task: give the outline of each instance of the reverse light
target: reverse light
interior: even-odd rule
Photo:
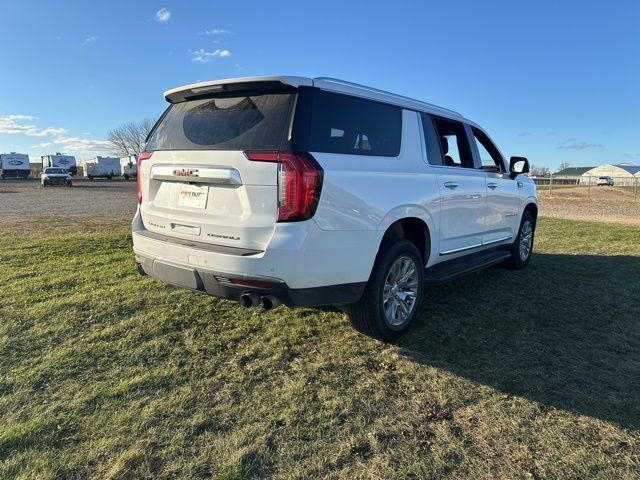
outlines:
[[[277,222],[285,222],[302,221],[313,217],[317,208],[321,192],[323,177],[323,171],[312,155],[306,152],[253,152],[245,151],[245,156],[253,161],[278,163],[278,175],[277,179],[278,193],[278,211]]]
[[[142,161],[151,158],[153,152],[140,152],[138,156],[137,165],[137,173],[136,177],[137,181],[137,193],[138,203],[141,204],[142,202],[141,178],[141,169]]]

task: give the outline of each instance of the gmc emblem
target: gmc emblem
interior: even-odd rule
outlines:
[[[174,176],[185,177],[198,177],[198,169],[177,169],[172,171]]]

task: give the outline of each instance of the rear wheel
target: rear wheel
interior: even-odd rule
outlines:
[[[420,308],[423,294],[424,268],[422,259],[418,250],[414,244],[406,240],[400,240],[386,247],[377,260],[368,283],[361,299],[356,303],[345,306],[352,326],[361,333],[385,341],[392,341],[397,339],[407,331]]]
[[[516,269],[522,269],[526,267],[530,260],[533,246],[535,231],[535,217],[528,211],[524,211],[518,234],[510,249],[511,257],[509,261],[510,266]]]

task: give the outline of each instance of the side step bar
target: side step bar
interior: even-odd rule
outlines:
[[[503,246],[498,249],[482,252],[478,254],[459,258],[440,263],[426,269],[425,272],[425,283],[431,285],[444,283],[457,277],[480,270],[508,259],[512,255]]]

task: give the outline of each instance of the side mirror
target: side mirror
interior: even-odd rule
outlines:
[[[528,173],[530,171],[528,159],[524,157],[511,156],[510,161],[510,166],[509,170],[510,172],[511,178],[515,178],[520,174]]]

